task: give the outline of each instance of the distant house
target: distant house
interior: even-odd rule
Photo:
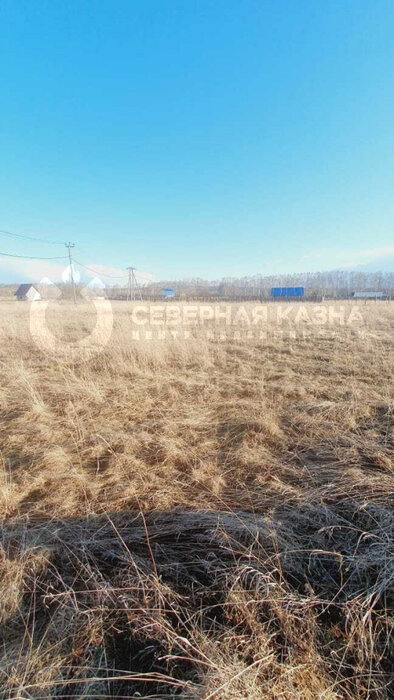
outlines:
[[[15,295],[18,301],[36,301],[41,299],[41,295],[36,286],[32,284],[21,284],[17,290],[16,289]]]
[[[382,299],[387,298],[385,294],[383,292],[377,291],[357,291],[352,294],[353,298],[358,299]]]
[[[161,291],[161,296],[163,296],[165,298],[171,298],[175,297],[175,290],[168,288],[162,288]]]
[[[270,292],[270,296],[276,298],[281,297],[292,298],[296,297],[297,298],[301,298],[305,296],[305,288],[301,286],[294,287],[275,287],[271,288]]]

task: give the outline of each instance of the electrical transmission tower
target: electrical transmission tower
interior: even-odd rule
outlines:
[[[72,287],[74,304],[76,304],[76,294],[74,278],[73,263],[72,264],[71,248],[75,248],[75,243],[72,243],[68,242],[70,243],[65,243],[66,248],[68,249],[68,253],[70,270],[70,276]]]
[[[135,301],[138,293],[140,300],[142,300],[142,296],[138,286],[134,267],[129,267],[125,269],[127,269],[129,274],[128,277],[127,301]]]

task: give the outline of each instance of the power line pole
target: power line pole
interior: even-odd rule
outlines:
[[[129,267],[125,269],[127,269],[129,274],[128,275],[128,282],[127,301],[131,300],[135,301],[136,297],[136,293],[137,289],[141,300],[142,299],[140,291],[138,290],[138,286],[134,267]]]
[[[127,299],[125,300],[129,301],[131,298],[131,294],[132,278],[131,271],[132,273],[132,268],[130,267],[127,268],[128,272],[128,282],[127,295]]]
[[[71,252],[71,248],[75,248],[75,244],[68,242],[70,243],[65,243],[66,248],[68,249],[68,253],[70,270],[70,274],[73,293],[73,299],[75,305],[76,303],[76,293],[74,279],[73,268]]]

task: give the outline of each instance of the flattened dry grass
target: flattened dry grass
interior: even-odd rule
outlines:
[[[46,355],[33,345],[28,332],[28,305],[3,303],[0,313],[1,426],[0,430],[2,539],[0,566],[1,698],[103,697],[250,698],[391,698],[393,693],[394,513],[394,375],[393,350],[394,304],[382,303],[359,306],[364,321],[359,327],[337,326],[328,333],[306,322],[297,326],[290,318],[283,334],[272,323],[266,336],[247,338],[243,328],[239,337],[206,337],[201,328],[193,329],[188,339],[133,340],[129,304],[115,304],[115,330],[109,347],[86,363]],[[74,337],[92,327],[89,307],[63,305],[60,316],[49,318],[59,336],[72,326]]]

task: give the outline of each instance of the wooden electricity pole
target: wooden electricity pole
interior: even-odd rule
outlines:
[[[70,274],[73,293],[73,299],[75,305],[76,303],[76,294],[74,278],[73,269],[72,259],[71,252],[71,248],[75,248],[75,244],[68,242],[70,243],[65,243],[66,248],[68,249],[68,253],[70,270]]]

